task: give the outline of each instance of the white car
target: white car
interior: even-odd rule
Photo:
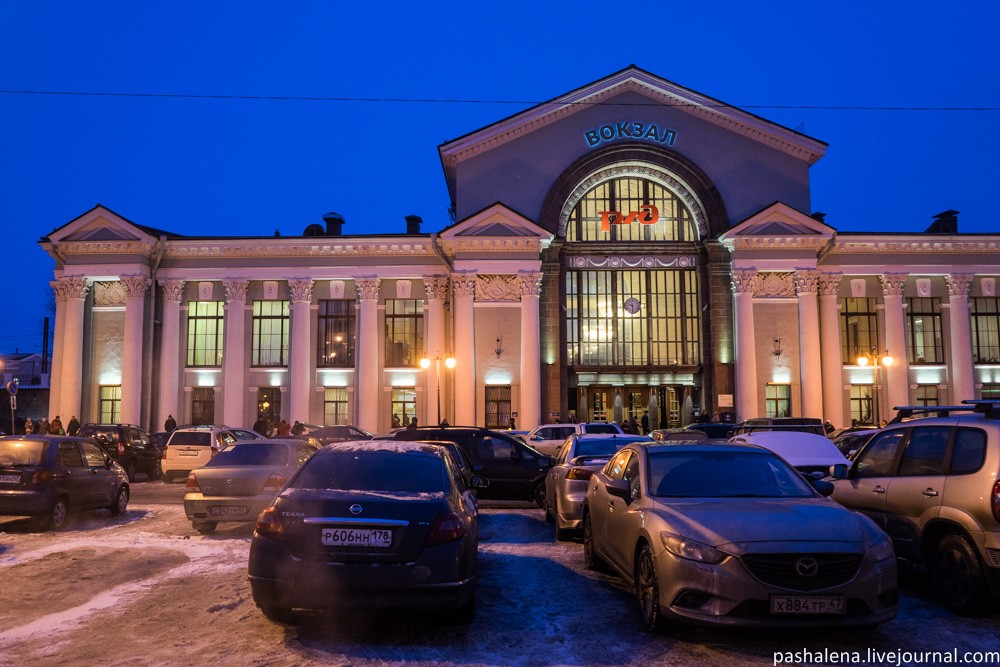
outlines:
[[[623,434],[622,429],[616,424],[612,422],[587,422],[585,423],[570,423],[544,424],[531,431],[524,437],[524,441],[533,448],[548,456],[556,456],[560,447],[571,434]]]
[[[773,452],[800,471],[809,474],[816,472],[829,473],[832,466],[849,466],[849,461],[829,438],[816,434],[793,431],[759,431],[751,433],[736,435],[729,442],[747,443],[763,447]]]
[[[190,472],[206,465],[216,454],[237,441],[236,437],[222,426],[203,425],[179,427],[171,433],[161,456],[161,466],[164,482],[169,483],[176,479],[186,479]]]

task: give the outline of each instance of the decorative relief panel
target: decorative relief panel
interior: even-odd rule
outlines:
[[[124,286],[121,282],[110,282],[100,281],[94,283],[94,306],[101,307],[125,306],[126,294]]]
[[[396,280],[395,285],[397,299],[412,299],[412,281],[408,280]]]
[[[693,256],[588,256],[567,257],[567,265],[573,268],[689,268],[697,265],[697,258]]]
[[[521,293],[519,281],[516,276],[510,275],[487,274],[477,276],[476,301],[489,302],[519,301]]]
[[[987,278],[982,278],[980,282],[980,287],[982,296],[989,297],[996,297],[996,282],[995,278],[989,277]]]
[[[853,279],[850,281],[851,289],[851,296],[855,298],[867,298],[867,283],[865,279]]]
[[[915,281],[917,295],[920,297],[930,297],[932,293],[932,284],[930,278],[920,278]]]
[[[774,298],[795,297],[794,276],[794,272],[761,272],[754,293],[754,297],[765,298]]]
[[[279,286],[278,281],[263,281],[263,298],[266,300],[277,300],[279,297]]]
[[[207,281],[198,282],[198,299],[201,301],[209,301],[213,300],[214,290],[214,283]]]
[[[423,276],[423,280],[428,299],[443,300],[447,298],[449,281],[447,276],[441,275],[435,275],[433,276]]]
[[[330,296],[331,299],[344,299],[346,291],[345,280],[329,280]]]

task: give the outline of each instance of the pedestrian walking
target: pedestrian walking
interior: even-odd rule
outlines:
[[[25,434],[33,434],[35,430],[35,426],[31,418],[27,418],[24,427]]]
[[[418,421],[416,416],[414,416],[411,420],[407,427],[407,429],[414,429],[414,430],[418,428]]]
[[[643,415],[640,422],[641,426],[641,434],[648,434],[650,429],[649,430],[650,423],[648,411],[644,411]]]
[[[49,429],[49,433],[55,435],[64,435],[63,425],[59,415],[56,415],[54,419],[50,422]]]
[[[164,430],[169,433],[173,431],[177,428],[177,424],[175,419],[173,417],[170,413],[164,424]]]
[[[79,421],[75,415],[73,415],[68,423],[66,431],[68,436],[74,436],[80,431],[81,425]]]
[[[296,421],[295,422],[291,429],[291,434],[297,436],[305,434],[306,426],[302,422]]]
[[[36,430],[37,433],[42,435],[49,434],[49,423],[47,418],[43,417],[37,425]]]
[[[291,426],[286,420],[282,419],[279,423],[277,429],[277,437],[285,437],[289,435],[291,431]]]
[[[263,415],[260,415],[252,427],[255,432],[264,437],[267,437],[268,434],[267,429],[267,423]]]

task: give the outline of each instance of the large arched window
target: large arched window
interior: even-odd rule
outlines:
[[[636,176],[625,176],[603,181],[584,194],[577,202],[569,216],[566,227],[566,240],[570,242],[581,241],[697,241],[698,235],[691,214],[684,202],[673,192],[656,181]]]

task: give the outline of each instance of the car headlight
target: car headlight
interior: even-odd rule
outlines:
[[[661,540],[666,550],[677,557],[704,563],[715,564],[719,563],[726,558],[726,554],[708,545],[666,532],[660,532]]]
[[[891,539],[884,535],[881,540],[872,545],[870,552],[872,559],[876,561],[881,561],[895,558],[894,547]]]
[[[887,560],[895,557],[894,549],[892,541],[889,537],[871,518],[866,515],[855,512],[860,520],[866,537],[866,542],[870,545],[869,552],[873,560],[878,561]]]

